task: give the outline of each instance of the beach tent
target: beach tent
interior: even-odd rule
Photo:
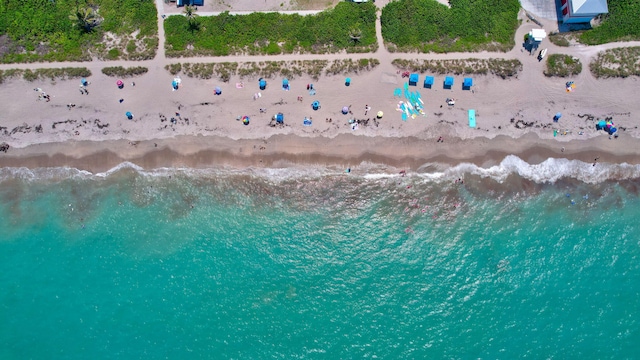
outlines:
[[[312,124],[312,120],[306,117],[305,117],[303,121],[303,126],[311,126]]]
[[[217,95],[221,95],[222,91],[220,87],[215,87],[214,94]]]
[[[314,101],[312,104],[312,109],[314,110],[318,110],[320,107],[320,102],[318,101]]]
[[[451,89],[454,84],[454,78],[450,76],[446,76],[444,82],[444,88],[447,89]]]
[[[260,78],[259,81],[259,86],[260,90],[265,90],[267,85],[266,79],[265,81],[263,78]]]
[[[473,82],[472,78],[464,78],[463,81],[463,90],[471,90],[469,89],[473,86]]]
[[[434,83],[434,77],[432,76],[426,76],[424,82],[424,88],[432,88],[432,87]]]
[[[282,86],[283,90],[287,90],[288,92],[289,88],[289,80],[286,78],[284,78],[282,82]]]
[[[275,117],[276,123],[280,124],[284,124],[284,117],[283,113],[278,113]]]
[[[342,109],[342,114],[348,114],[349,110],[349,107],[345,106]]]
[[[417,86],[417,84],[419,80],[419,75],[415,73],[414,73],[409,76],[409,85],[412,86]]]
[[[133,119],[133,114],[130,112],[126,112],[126,114],[125,114],[128,119],[131,120]]]
[[[419,80],[419,74],[415,73],[411,73],[413,74],[410,74],[408,84],[411,86],[417,86],[417,84]]]
[[[345,86],[350,86],[351,82],[351,80],[348,76],[345,80]]]
[[[247,124],[248,126],[250,122],[250,118],[247,116],[243,116],[242,119],[242,123],[246,126]]]

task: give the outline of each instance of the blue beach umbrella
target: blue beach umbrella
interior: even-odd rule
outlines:
[[[345,86],[350,86],[351,80],[348,76],[345,80]]]
[[[320,106],[320,102],[318,101],[314,101],[312,104],[312,109],[314,110],[318,110]]]
[[[133,114],[130,112],[126,112],[125,116],[126,114],[126,116],[129,120],[133,119]]]

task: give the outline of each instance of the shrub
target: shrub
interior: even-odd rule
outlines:
[[[547,76],[567,77],[580,74],[582,70],[582,65],[579,59],[573,57],[568,55],[560,54],[552,54],[547,57],[546,66],[544,73]]]
[[[376,7],[373,3],[356,4],[349,2],[339,2],[335,8],[313,15],[305,16],[274,13],[253,13],[246,15],[231,15],[227,12],[214,16],[200,17],[200,28],[192,31],[188,31],[188,20],[182,16],[170,16],[164,22],[166,41],[166,54],[170,57],[201,55],[222,56],[241,53],[254,54],[272,54],[301,52],[312,53],[325,53],[343,51],[370,51],[376,47],[375,29]],[[361,32],[360,40],[354,43],[350,35],[351,25],[357,25]]]
[[[638,14],[640,14],[640,1],[636,0],[608,0],[608,7],[609,13],[602,18],[603,22],[598,27],[584,32],[579,38],[582,43],[593,45],[617,41],[628,41],[640,39],[640,21],[638,21]]]
[[[622,77],[635,76],[640,76],[640,47],[626,47],[624,48],[615,48],[600,52],[590,64],[590,69],[593,75],[597,78]]]
[[[142,75],[148,72],[148,68],[144,67],[132,67],[126,68],[119,66],[114,67],[106,67],[102,69],[102,73],[108,76],[115,77],[124,78],[137,76]]]
[[[519,0],[449,0],[450,8],[433,0],[399,0],[391,2],[383,8],[381,17],[382,33],[384,40],[394,46],[389,46],[389,50],[431,52],[479,51],[483,50],[508,51],[514,46],[514,40],[515,31],[519,23],[517,17],[520,7]]]
[[[419,72],[421,73],[428,72],[441,75],[444,74],[465,75],[478,74],[492,74],[500,77],[504,79],[515,76],[522,70],[522,63],[516,59],[511,60],[499,59],[472,59],[446,60],[412,60],[396,59],[392,61],[393,65],[400,70],[407,70],[413,72]]]

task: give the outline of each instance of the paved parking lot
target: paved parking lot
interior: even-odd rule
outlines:
[[[559,1],[553,0],[519,0],[523,8],[535,17],[551,20],[558,21],[558,15]]]

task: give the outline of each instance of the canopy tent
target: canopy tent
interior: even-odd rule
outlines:
[[[277,113],[275,117],[276,123],[280,124],[284,124],[284,117],[283,113]]]
[[[216,86],[218,87],[215,87],[214,94],[217,95],[221,95],[222,91],[220,87]]]
[[[473,86],[473,82],[472,78],[464,78],[463,81],[463,90],[468,90]]]
[[[424,88],[432,88],[432,87],[434,83],[434,77],[432,76],[426,76],[424,82]]]
[[[444,88],[449,89],[451,89],[454,84],[454,78],[450,76],[446,76],[444,82]]]
[[[259,86],[260,90],[265,90],[267,85],[266,79],[265,81],[263,78],[260,78],[259,81]]]
[[[311,106],[312,106],[313,111],[314,110],[318,110],[320,107],[320,102],[318,101],[314,101]]]
[[[125,114],[128,119],[131,120],[133,119],[133,114],[130,112],[126,112],[126,114]]]
[[[351,82],[351,80],[348,76],[345,80],[345,86],[350,86]]]
[[[419,80],[419,75],[416,73],[411,73],[409,77],[409,85],[412,86],[417,86],[417,84]]]
[[[540,42],[544,39],[546,38],[547,34],[545,30],[543,29],[532,29],[528,34],[528,40],[536,42]]]

